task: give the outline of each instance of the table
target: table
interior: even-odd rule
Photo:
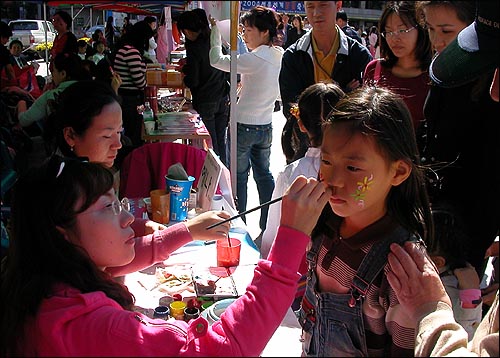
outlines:
[[[176,140],[181,140],[183,144],[193,145],[193,146],[207,150],[212,147],[211,137],[208,131],[202,121],[200,121],[198,127],[194,128],[193,131],[176,131],[172,130],[166,131],[155,130],[150,134],[146,134],[143,122],[141,132],[141,137],[144,141],[148,143],[155,142],[172,142]]]
[[[216,258],[215,245],[206,245],[200,241],[195,241],[185,245],[172,253],[170,257],[161,264],[154,265],[146,269],[126,275],[124,283],[135,296],[137,310],[151,317],[154,309],[158,304],[159,298],[166,294],[151,288],[151,282],[155,280],[156,267],[173,267],[180,270],[184,269],[188,270],[195,265],[215,266]],[[262,353],[262,357],[280,356],[284,357],[301,356],[301,344],[300,340],[301,330],[293,311],[289,309],[281,324],[276,331]],[[238,226],[231,228],[230,233],[231,237],[236,237],[242,241],[240,265],[244,266],[255,265],[260,258],[260,252],[244,227]],[[251,274],[238,280],[237,290],[242,293],[253,277],[253,270]],[[186,290],[181,293],[184,301],[196,296],[193,292]]]

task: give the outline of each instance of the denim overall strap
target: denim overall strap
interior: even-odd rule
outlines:
[[[387,257],[390,250],[389,248],[392,243],[399,243],[401,244],[409,240],[412,236],[407,230],[400,226],[398,226],[382,240],[373,244],[369,252],[365,256],[358,269],[352,281],[350,290],[351,298],[349,301],[349,306],[354,308],[356,301],[365,297],[370,286],[387,263]]]

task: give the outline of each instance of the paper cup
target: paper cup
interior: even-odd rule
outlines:
[[[152,134],[155,129],[155,121],[145,121],[144,124],[146,134],[150,135],[151,134]]]
[[[152,220],[164,224],[169,224],[170,202],[170,194],[165,191],[166,190],[160,189],[150,191],[152,217]]]
[[[173,221],[177,221],[177,222],[186,220],[189,206],[190,193],[192,185],[195,179],[195,178],[189,175],[188,180],[180,180],[172,179],[165,175],[166,181],[166,189],[170,195],[170,220]]]

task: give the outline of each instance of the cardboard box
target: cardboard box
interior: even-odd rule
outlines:
[[[170,70],[158,70],[146,70],[146,78],[148,86],[178,87],[182,87],[183,85],[182,73],[178,71],[169,69]]]

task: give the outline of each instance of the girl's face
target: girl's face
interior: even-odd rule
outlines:
[[[85,211],[77,215],[75,227],[70,230],[65,230],[69,241],[82,247],[98,267],[103,270],[108,267],[113,267],[125,265],[131,262],[135,256],[135,233],[131,226],[135,216],[125,210],[120,210],[121,204],[119,200],[116,196],[113,189],[103,195]]]
[[[295,18],[296,19],[293,19],[292,23],[295,28],[299,28],[300,27],[300,23],[299,19]]]
[[[465,28],[468,24],[458,19],[456,11],[452,8],[447,6],[428,6],[424,8],[425,20],[431,42],[434,49],[438,52],[442,52],[446,46],[456,38],[461,30]]]
[[[100,54],[102,54],[104,52],[105,48],[105,47],[103,43],[99,43],[96,47],[97,52]]]
[[[122,123],[122,111],[120,105],[116,102],[104,106],[100,114],[94,117],[90,126],[85,133],[81,136],[76,135],[70,126],[64,129],[64,136],[69,146],[73,147],[74,153],[78,156],[88,157],[90,162],[99,162],[108,167],[112,166],[119,150],[122,146],[120,139],[123,130]]]
[[[17,44],[12,45],[11,50],[10,48],[10,53],[15,56],[20,56],[20,55],[22,52],[22,46],[16,43]]]
[[[248,50],[253,50],[262,45],[269,44],[269,31],[267,30],[263,32],[257,28],[252,26],[245,26],[243,36],[244,41],[247,46]]]
[[[348,221],[355,223],[361,228],[375,221],[384,215],[387,211],[386,200],[388,194],[392,187],[400,183],[400,161],[389,163],[385,157],[381,154],[373,137],[367,137],[361,134],[351,134],[341,123],[325,128],[321,150],[320,178],[324,181],[326,185],[332,188],[333,194],[329,202],[334,212]]]
[[[66,71],[62,70],[60,71],[55,67],[57,66],[53,66],[52,73],[51,71],[52,77],[52,81],[54,82],[55,86],[59,86],[58,85],[66,80]]]
[[[387,44],[397,58],[413,57],[416,48],[418,37],[418,30],[407,25],[403,21],[398,15],[393,13],[388,16],[385,28]],[[403,33],[398,33],[399,30],[410,30],[409,32]],[[392,37],[389,33],[392,33]]]

